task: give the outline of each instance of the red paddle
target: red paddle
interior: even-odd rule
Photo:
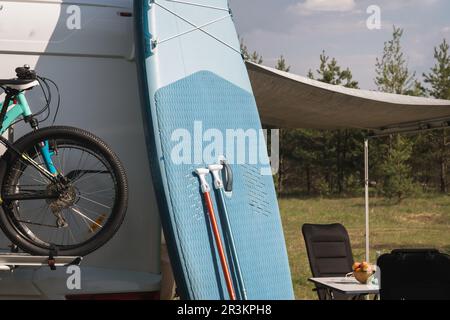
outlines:
[[[204,168],[200,168],[196,170],[196,172],[200,179],[201,184],[201,188],[204,198],[213,232],[217,247],[224,276],[228,292],[231,300],[236,300],[236,296],[232,282],[231,278],[228,264],[225,255],[223,247],[221,238],[218,227],[210,194],[210,188],[208,183],[206,180],[206,176],[209,175],[209,170]]]

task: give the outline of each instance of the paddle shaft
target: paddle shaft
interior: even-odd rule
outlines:
[[[234,238],[231,228],[228,215],[228,211],[226,205],[224,197],[224,191],[223,187],[218,189],[217,188],[217,192],[222,211],[223,225],[226,234],[228,239],[230,249],[235,265],[236,276],[240,286],[242,295],[242,300],[247,300],[247,294],[245,286],[242,275],[240,264],[236,250]]]
[[[236,300],[236,295],[233,286],[230,273],[229,267],[226,259],[222,242],[218,227],[216,218],[214,213],[214,209],[212,204],[211,197],[209,192],[203,192],[204,196],[206,205],[208,212],[212,228],[218,251],[223,272],[228,292],[231,300]]]

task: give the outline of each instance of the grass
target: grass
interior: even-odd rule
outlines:
[[[381,198],[371,199],[370,222],[371,262],[376,261],[376,252],[385,253],[397,248],[435,248],[450,254],[450,196],[429,196],[421,198],[407,199],[397,205]],[[365,227],[364,198],[356,198],[338,199],[316,198],[303,199],[289,198],[279,200],[289,258],[295,294],[297,299],[317,299],[316,294],[310,290],[314,287],[307,280],[311,275],[303,238],[301,234],[301,226],[305,223],[341,223],[347,228],[351,241],[355,261],[365,261],[365,251],[364,231]]]

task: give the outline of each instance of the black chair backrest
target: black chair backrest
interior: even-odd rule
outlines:
[[[352,271],[353,258],[350,241],[348,233],[344,226],[340,224],[328,224],[324,225],[314,224],[303,224],[302,231],[305,242],[311,270],[313,277],[332,277],[343,276]],[[323,290],[318,290],[319,298],[324,299],[324,295]]]
[[[380,298],[386,300],[425,300],[450,299],[450,256],[442,253],[434,249],[401,249],[394,250],[389,254],[385,254],[379,257],[377,264],[381,271],[381,281]]]
[[[311,270],[314,277],[324,277],[343,276],[352,271],[353,259],[350,241],[347,231],[343,225],[339,224],[329,224],[325,225],[311,224],[303,224],[302,231],[304,237]]]

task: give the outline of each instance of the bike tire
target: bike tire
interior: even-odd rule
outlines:
[[[118,230],[124,219],[126,212],[128,200],[128,187],[126,173],[118,157],[105,142],[91,133],[78,128],[63,126],[53,126],[36,130],[27,134],[14,143],[14,148],[22,153],[26,153],[31,156],[30,151],[40,142],[60,139],[62,141],[71,141],[94,153],[107,164],[114,179],[115,194],[114,203],[111,208],[111,212],[107,220],[95,235],[83,242],[70,245],[59,245],[44,241],[33,240],[27,233],[25,228],[17,219],[17,205],[13,205],[13,201],[2,203],[0,214],[0,227],[8,238],[22,250],[33,255],[47,255],[53,252],[60,256],[84,256],[98,249],[111,239]],[[6,190],[12,188],[11,182],[18,181],[19,170],[20,166],[24,167],[22,158],[9,149],[2,158],[6,163],[6,168],[2,184],[2,199]]]

